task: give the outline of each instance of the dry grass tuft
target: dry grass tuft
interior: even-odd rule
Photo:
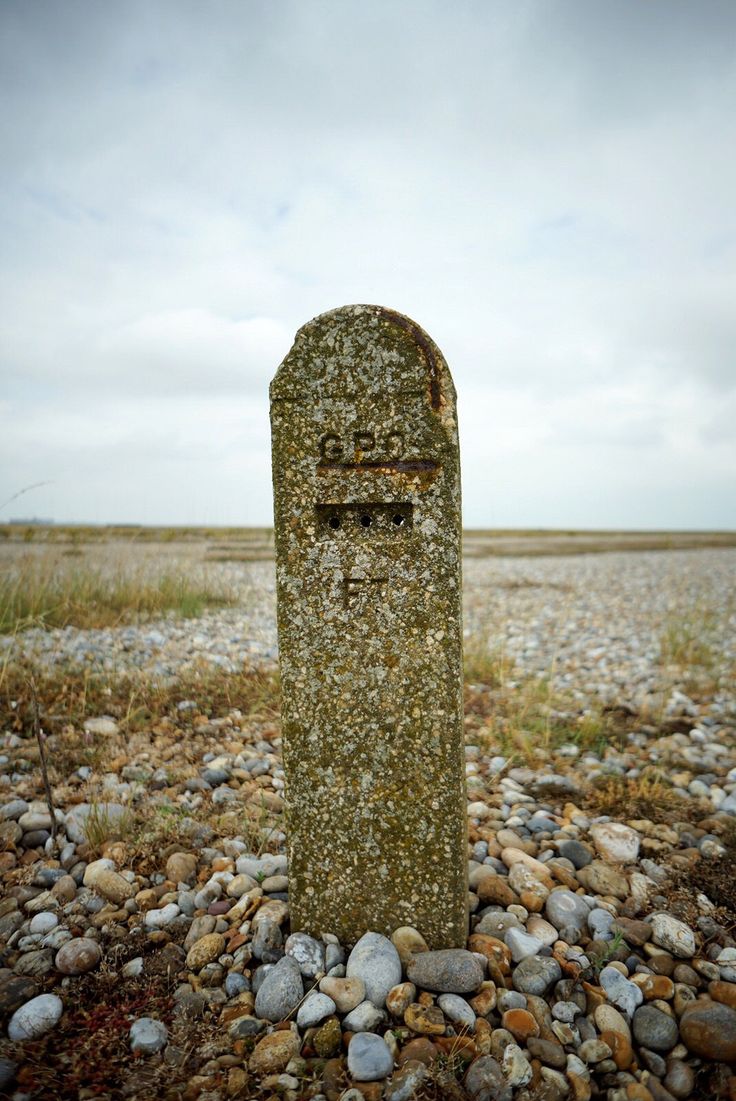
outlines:
[[[182,572],[170,571],[152,577],[139,570],[133,571],[121,568],[110,570],[94,566],[60,562],[57,556],[48,554],[43,556],[25,556],[13,565],[0,571],[0,633],[12,633],[32,627],[63,627],[98,628],[114,626],[133,620],[173,612],[186,618],[200,616],[205,608],[235,603],[236,595],[221,582],[214,582],[204,574],[193,578]]]
[[[677,822],[694,822],[703,816],[704,806],[700,801],[677,794],[663,774],[657,769],[644,770],[638,778],[628,778],[618,775],[603,776],[590,786],[583,803],[585,810],[594,815],[607,815],[619,819],[648,819],[654,823],[671,824]]]
[[[471,638],[465,645],[465,710],[467,739],[487,752],[520,757],[531,764],[567,742],[601,754],[608,745],[623,746],[634,717],[618,710],[586,706],[554,689],[551,678],[521,674],[505,654],[491,649],[479,639]]]

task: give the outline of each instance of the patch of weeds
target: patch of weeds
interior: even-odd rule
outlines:
[[[276,722],[280,707],[279,681],[277,672],[243,669],[230,673],[213,667],[187,673],[174,682],[162,682],[135,675],[113,676],[71,666],[60,666],[49,670],[36,670],[35,675],[41,722],[45,734],[54,736],[52,766],[57,758],[70,771],[81,763],[98,764],[103,754],[109,757],[113,742],[108,738],[89,739],[81,732],[85,718],[107,714],[119,723],[122,736],[147,730],[166,717],[180,725],[190,721],[191,714],[220,718],[237,709],[250,719]],[[0,671],[0,726],[27,738],[32,735],[31,719],[32,711],[27,668],[9,661]],[[183,699],[194,699],[198,708],[184,717],[176,708]],[[89,754],[89,761],[73,756],[79,751]]]
[[[520,757],[532,765],[538,756],[548,754],[566,743],[573,743],[583,750],[592,750],[600,754],[610,745],[623,746],[633,719],[628,715],[624,718],[618,710],[583,706],[576,700],[556,690],[550,677],[538,677],[520,674],[506,657],[482,647],[472,640],[466,648],[465,709],[467,738],[488,752]]]
[[[475,636],[465,640],[463,650],[464,679],[467,686],[478,685],[488,688],[497,688],[502,686],[509,678],[513,670],[513,664],[500,650],[490,648],[486,640]]]
[[[116,973],[103,969],[74,980],[73,996],[65,999],[65,1011],[58,1026],[38,1040],[17,1045],[14,1054],[21,1064],[17,1083],[25,1094],[34,1098],[51,1097],[60,1101],[76,1101],[80,1097],[115,1097],[134,1096],[142,1101],[159,1101],[163,1098],[180,1099],[202,1060],[197,1050],[207,1041],[212,1026],[203,1021],[182,1020],[173,1016],[173,986],[165,974],[146,979],[119,982]],[[129,1031],[132,1021],[141,1016],[151,1016],[164,1022],[170,1030],[170,1040],[183,1054],[181,1065],[167,1065],[158,1060],[136,1059],[130,1052]]]
[[[261,856],[263,852],[267,850],[275,831],[280,828],[280,823],[275,813],[267,806],[262,797],[260,801],[256,804],[252,801],[245,805],[245,820],[239,815],[236,831],[242,835],[250,850],[257,856]]]
[[[134,815],[132,809],[120,816],[111,816],[107,810],[105,804],[92,800],[90,804],[91,809],[84,823],[84,829],[90,848],[98,852],[102,850],[103,846],[107,843],[114,840],[125,840],[130,836],[134,828]]]
[[[191,577],[182,572],[168,571],[155,576],[120,568],[115,570],[92,566],[60,566],[59,558],[52,552],[41,557],[27,556],[0,572],[0,633],[11,633],[31,627],[60,627],[101,628],[172,612],[186,618],[198,617],[208,607],[236,603],[236,595],[220,581],[215,583],[205,575]]]
[[[590,964],[581,972],[580,980],[598,985],[601,970],[614,959],[621,948],[625,946],[624,935],[620,931],[615,933],[611,940],[607,942],[605,948],[599,953],[586,953]]]
[[[644,769],[639,777],[633,778],[617,775],[603,775],[593,782],[583,799],[583,809],[595,816],[607,815],[617,819],[648,819],[655,823],[693,822],[703,815],[704,805],[700,801],[680,795],[673,790],[671,785],[660,769]]]
[[[710,640],[717,622],[716,614],[712,609],[695,607],[685,612],[674,612],[669,615],[664,623],[660,640],[660,660],[665,665],[673,665],[685,668],[696,665],[711,670],[715,661],[715,653]]]
[[[725,854],[715,858],[701,858],[688,867],[671,868],[669,880],[659,891],[666,896],[668,910],[689,923],[694,923],[702,912],[697,903],[697,895],[703,893],[715,907],[714,919],[731,932],[736,928],[736,880],[733,871],[736,860],[736,822],[724,822],[718,838],[726,850]]]

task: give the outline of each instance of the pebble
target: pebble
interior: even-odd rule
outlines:
[[[281,1021],[294,1011],[304,995],[303,983],[298,963],[290,956],[284,956],[273,967],[266,976],[256,994],[255,1005],[256,1016],[273,1022]]]
[[[550,923],[558,930],[569,926],[573,926],[581,929],[585,927],[589,911],[588,907],[579,895],[566,888],[551,891],[545,903],[545,914]]]
[[[58,951],[55,958],[55,966],[57,970],[66,975],[79,975],[90,971],[98,966],[102,958],[102,952],[98,942],[87,937],[81,937],[69,940]]]
[[[299,1038],[293,1031],[277,1031],[262,1038],[256,1045],[248,1062],[249,1069],[252,1073],[264,1075],[278,1073],[284,1070],[289,1064],[292,1059],[298,1055],[300,1046]]]
[[[351,978],[327,976],[319,982],[319,989],[333,1000],[338,1011],[342,1013],[348,1013],[358,1005],[365,1000],[366,989],[363,980],[355,976]]]
[[[129,1033],[130,1048],[135,1054],[150,1055],[159,1051],[166,1045],[168,1038],[168,1032],[164,1023],[156,1019],[148,1017],[142,1017],[137,1019],[132,1023]]]
[[[186,958],[186,967],[193,971],[199,971],[206,965],[215,961],[224,953],[226,944],[224,937],[220,933],[214,932],[206,935],[199,940],[190,948]]]
[[[656,913],[651,917],[652,933],[652,939],[655,944],[665,949],[680,958],[692,958],[696,952],[696,946],[695,935],[688,925],[671,915],[664,913]]]
[[[396,929],[391,936],[391,940],[397,950],[401,963],[405,968],[414,954],[428,951],[428,946],[424,938],[417,930],[409,926],[403,926]]]
[[[386,1018],[386,1013],[369,1000],[365,1000],[348,1013],[343,1020],[343,1026],[347,1031],[358,1032],[373,1032]]]
[[[297,1025],[302,1029],[313,1027],[319,1024],[327,1017],[337,1012],[335,1003],[329,996],[320,992],[314,992],[305,999],[299,1008],[297,1015]]]
[[[646,1005],[637,1009],[634,1013],[632,1027],[635,1040],[642,1046],[657,1051],[669,1051],[677,1044],[679,1036],[677,1022],[673,1017],[653,1006]]]
[[[178,905],[172,902],[159,909],[153,909],[146,912],[144,919],[145,925],[149,928],[158,929],[163,928],[172,923],[180,915],[180,909]]]
[[[562,974],[559,963],[555,959],[548,957],[527,957],[519,963],[513,973],[513,983],[516,990],[526,994],[543,995],[553,983],[558,982]]]
[[[591,825],[590,834],[597,851],[604,859],[623,865],[636,863],[640,846],[640,837],[636,830],[621,823],[612,822]]]
[[[37,1039],[54,1028],[61,1018],[64,1008],[60,997],[53,994],[41,994],[31,999],[14,1012],[8,1024],[8,1036],[11,1041],[21,1041]]]
[[[684,1044],[690,1052],[703,1058],[727,1062],[736,1061],[736,1010],[721,1003],[709,1001],[698,1001],[693,1003],[684,1010],[680,1022],[680,1035]]]
[[[355,1035],[349,1044],[347,1057],[348,1071],[354,1080],[360,1082],[369,1082],[376,1081],[386,1078],[391,1072],[393,1068],[393,1059],[387,1044],[381,1036],[368,1032],[363,1032]]]
[[[452,993],[444,993],[439,996],[437,1003],[443,1014],[456,1025],[471,1032],[475,1031],[476,1023],[476,1016],[469,1004],[464,998]]]
[[[632,1018],[637,1008],[642,1004],[644,997],[640,988],[628,979],[618,970],[610,966],[606,966],[600,971],[599,981],[608,998],[613,1004],[626,1013],[628,1017]]]
[[[500,1065],[496,1060],[489,1055],[482,1055],[472,1062],[466,1073],[464,1082],[465,1088],[472,1101],[512,1101],[512,1087],[506,1080]]]
[[[470,993],[478,989],[483,980],[483,968],[473,953],[463,949],[446,949],[424,952],[412,957],[407,966],[407,977],[421,989],[445,993]]]
[[[49,933],[58,926],[58,917],[53,913],[45,912],[34,915],[30,923],[30,933],[36,935],[43,935]]]
[[[351,978],[358,978],[363,981],[367,999],[380,1009],[384,1006],[389,990],[400,982],[402,977],[402,968],[397,950],[390,940],[380,934],[368,932],[360,938],[349,955],[346,967],[346,977]]]
[[[512,959],[517,963],[529,956],[537,955],[544,946],[543,941],[536,937],[522,931],[521,929],[512,928],[506,931],[505,938],[505,942],[511,951]]]
[[[299,966],[301,973],[305,978],[312,979],[325,972],[325,945],[303,932],[297,932],[288,937],[284,946],[285,953],[295,959]]]

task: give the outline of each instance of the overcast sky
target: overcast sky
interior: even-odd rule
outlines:
[[[407,313],[431,333],[448,360],[459,395],[465,522],[467,526],[735,528],[736,506],[736,4],[731,0],[443,0],[83,0],[4,0],[0,6],[0,85],[2,89],[2,253],[0,257],[0,502],[31,483],[49,481],[0,511],[0,517],[41,515],[60,521],[231,524],[271,523],[271,492],[267,387],[297,328],[314,315],[351,302],[379,303]]]

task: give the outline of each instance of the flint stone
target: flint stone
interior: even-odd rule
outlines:
[[[467,835],[462,693],[460,550],[460,486],[454,387],[441,351],[413,321],[386,308],[361,305],[334,310],[304,325],[271,384],[271,408],[279,641],[292,929],[317,933],[326,929],[351,944],[368,928],[388,935],[399,926],[415,925],[431,947],[462,946],[467,933]]]
[[[573,926],[579,929],[585,928],[589,911],[588,907],[581,897],[567,888],[561,888],[550,893],[545,904],[545,913],[547,918],[553,926],[559,930],[567,926]]]
[[[476,1014],[465,999],[453,993],[444,993],[439,996],[438,1005],[446,1017],[456,1025],[471,1032],[475,1031],[476,1023]]]
[[[682,958],[692,958],[696,953],[696,943],[694,934],[688,925],[668,914],[662,913],[653,914],[651,919],[652,929],[652,938],[654,943],[670,952],[675,956]]]
[[[304,1029],[316,1026],[329,1016],[335,1013],[336,1006],[333,1000],[324,993],[316,992],[306,998],[300,1007],[297,1014],[297,1024],[300,1029]]]
[[[529,956],[537,955],[544,945],[542,941],[536,937],[528,934],[521,929],[511,928],[506,931],[505,938],[506,944],[511,951],[512,959],[517,963]]]
[[[368,932],[360,939],[351,952],[346,965],[346,978],[359,978],[364,982],[366,999],[370,1001],[378,1008],[384,1007],[388,991],[401,981],[402,971],[399,955],[393,944],[385,937],[378,933]]]
[[[325,971],[325,946],[314,938],[304,933],[297,932],[292,934],[288,937],[284,946],[285,954],[294,958],[298,964],[302,975],[307,978],[314,978]]]
[[[168,1032],[164,1023],[153,1018],[143,1017],[134,1021],[130,1027],[129,1036],[131,1050],[135,1053],[146,1055],[153,1054],[161,1050],[166,1044],[168,1037]]]
[[[544,994],[551,985],[560,980],[562,973],[559,963],[551,957],[533,957],[529,956],[522,960],[513,972],[513,982],[515,989],[523,993],[540,996]]]
[[[488,1055],[483,1055],[476,1059],[468,1069],[465,1079],[465,1087],[472,1101],[512,1101],[512,1088],[506,1081],[497,1060]]]
[[[92,970],[98,965],[102,957],[102,952],[98,943],[90,938],[86,937],[79,937],[69,941],[62,946],[57,953],[55,960],[55,967],[63,974],[72,976],[82,974]]]
[[[387,1044],[381,1036],[366,1031],[355,1035],[351,1041],[348,1050],[348,1070],[351,1076],[355,1081],[366,1082],[376,1081],[385,1078],[390,1074],[393,1067],[393,1058]]]
[[[633,1032],[637,1043],[644,1047],[658,1051],[669,1051],[678,1043],[678,1029],[677,1020],[653,1006],[643,1005],[636,1010],[633,1019]]]
[[[377,1007],[371,1002],[366,999],[343,1018],[343,1026],[346,1030],[357,1033],[362,1032],[372,1032],[387,1019],[385,1012]]]
[[[630,1019],[634,1013],[644,1000],[642,991],[637,985],[629,980],[615,968],[608,966],[603,968],[600,974],[599,981],[610,1002],[626,1013]]]
[[[461,994],[475,992],[483,981],[483,969],[478,959],[470,952],[464,949],[447,949],[425,952],[412,957],[407,966],[407,978],[420,988],[436,992]]]
[[[51,994],[42,994],[28,1001],[13,1014],[8,1025],[8,1036],[10,1040],[16,1042],[38,1038],[55,1027],[63,1014],[63,1003],[58,996]]]
[[[304,994],[302,979],[298,963],[291,956],[284,956],[267,974],[257,992],[255,1003],[256,1017],[274,1022],[282,1021],[296,1008]]]

